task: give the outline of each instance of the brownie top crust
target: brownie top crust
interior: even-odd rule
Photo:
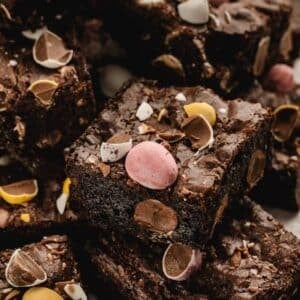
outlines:
[[[179,174],[177,182],[172,188],[168,189],[168,195],[172,198],[174,194],[192,203],[206,197],[210,197],[217,193],[223,177],[233,161],[239,150],[245,142],[268,118],[268,112],[259,104],[244,103],[240,100],[225,102],[210,90],[200,87],[176,87],[160,88],[155,81],[134,81],[125,86],[118,94],[115,99],[111,100],[101,112],[98,119],[87,130],[66,152],[67,161],[91,171],[101,174],[100,170],[103,165],[100,153],[101,144],[116,134],[125,134],[131,137],[134,145],[146,141],[154,141],[162,144],[171,152],[179,167]],[[207,147],[202,152],[194,148],[183,125],[186,120],[184,106],[193,102],[205,102],[213,107],[217,115],[217,120],[213,129],[214,141],[211,147]],[[129,180],[124,167],[124,159],[110,164],[109,178],[119,181],[129,186],[135,185]],[[154,111],[149,118],[143,122],[136,117],[137,110],[146,102]],[[137,191],[142,187],[136,185]],[[182,98],[187,101],[175,100]]]
[[[56,82],[58,86],[53,96],[53,103],[43,104],[42,102],[36,103],[42,108],[49,110],[49,105],[55,105],[55,102],[66,86],[69,89],[78,84],[79,80],[83,80],[81,84],[86,84],[84,81],[90,79],[86,68],[84,59],[78,55],[76,43],[69,34],[64,42],[71,48],[75,50],[75,54],[71,63],[61,68],[55,70],[39,66],[35,61],[32,53],[33,49],[33,42],[27,39],[19,32],[18,35],[13,37],[5,35],[0,35],[0,77],[1,101],[0,112],[13,111],[20,113],[26,109],[29,111],[32,104],[39,100],[35,98],[33,93],[28,90],[29,86],[34,82],[38,80],[45,79]]]

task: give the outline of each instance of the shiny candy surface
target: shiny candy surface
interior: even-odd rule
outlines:
[[[147,141],[139,144],[132,148],[128,154],[126,159],[125,166],[127,172],[130,178],[147,188],[157,190],[161,190],[166,188],[173,184],[176,180],[178,175],[178,168],[174,158],[170,152],[166,148],[159,144],[151,141]]]

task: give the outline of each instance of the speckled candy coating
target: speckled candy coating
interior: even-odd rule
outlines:
[[[125,167],[128,174],[133,180],[148,188],[156,190],[164,189],[173,184],[177,178],[178,174],[178,168],[176,163],[172,155],[166,148],[159,144],[154,142],[147,142],[147,141],[139,144],[134,147],[128,154],[126,160]]]

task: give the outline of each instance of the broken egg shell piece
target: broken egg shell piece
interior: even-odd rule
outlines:
[[[78,283],[69,283],[64,286],[64,290],[67,295],[73,300],[87,300],[87,296],[83,289],[82,288]]]
[[[102,161],[103,162],[116,162],[125,157],[128,152],[132,149],[133,145],[132,139],[128,140],[130,141],[119,143],[114,143],[104,142],[101,144],[100,153]]]
[[[63,193],[57,198],[56,202],[56,206],[58,211],[60,215],[63,215],[65,211],[67,202],[69,198],[69,195],[68,195],[64,193]]]
[[[45,26],[41,28],[39,28],[33,31],[29,29],[30,30],[23,30],[22,33],[23,36],[31,40],[37,40],[42,34],[48,30],[46,26]]]
[[[138,108],[136,113],[136,117],[141,121],[144,121],[150,118],[153,113],[153,109],[150,104],[149,104],[146,102],[142,102],[140,106]]]
[[[161,190],[165,189],[170,186],[176,181],[178,174],[178,167],[174,158],[170,152],[163,146],[155,142],[150,141],[146,141],[138,144],[130,150],[126,158],[125,165],[126,170],[129,177],[136,182],[145,187],[150,189],[157,190]]]
[[[180,18],[185,21],[192,24],[204,24],[208,22],[209,18],[209,7],[208,0],[186,0],[188,1],[181,2],[177,7]]]
[[[197,249],[193,249],[189,246],[178,243],[173,244],[169,245],[164,254],[162,261],[162,267],[164,275],[169,279],[176,281],[182,281],[187,280],[190,276],[201,268],[202,264],[202,255],[201,251]]]
[[[187,100],[186,96],[182,93],[181,92],[179,93],[175,96],[175,100],[182,102],[186,102]]]
[[[189,118],[190,117],[197,115],[201,115],[205,117],[212,126],[215,125],[217,117],[216,114],[216,112],[213,106],[205,102],[195,102],[187,105],[184,105],[184,109]]]
[[[153,127],[147,124],[143,123],[138,127],[138,133],[141,135],[153,133],[157,132],[155,131],[157,130]]]
[[[73,50],[66,49],[63,40],[57,35],[52,32],[47,30],[35,41],[32,52],[34,61],[38,64],[42,66],[50,69],[54,69],[59,68],[68,64],[71,60],[74,54]]]
[[[6,267],[5,272],[5,276],[8,283],[12,286],[17,288],[24,287],[32,287],[41,284],[47,280],[47,273],[42,269],[40,265],[35,262],[29,255],[20,249],[16,249],[13,253]]]
[[[192,116],[183,121],[182,128],[185,133],[187,137],[189,137],[192,143],[193,148],[198,150],[198,152],[203,150],[208,147],[212,147],[214,140],[213,128],[212,127],[205,117],[204,118],[202,115]]]
[[[291,136],[296,125],[299,112],[299,107],[296,105],[288,104],[284,104],[277,107],[274,112],[274,118],[271,129],[274,138],[279,142],[284,142],[288,140]]]

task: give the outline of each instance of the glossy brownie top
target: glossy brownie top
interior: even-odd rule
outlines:
[[[114,162],[103,162],[102,152],[103,142],[108,142],[111,137],[117,138],[121,135],[127,135],[134,145],[147,141],[152,141],[162,145],[169,150],[179,169],[177,182],[169,189],[165,189],[186,199],[198,199],[213,194],[218,191],[223,178],[241,149],[250,137],[255,135],[261,126],[266,126],[269,116],[268,112],[259,104],[252,104],[237,100],[225,102],[210,90],[200,87],[159,87],[156,82],[148,81],[133,81],[123,88],[114,99],[110,100],[100,114],[98,119],[86,131],[66,152],[67,162],[73,164],[82,166],[83,170],[96,172],[100,175],[138,189],[142,187],[129,179],[125,169],[124,158]],[[199,151],[199,140],[193,139],[198,133],[193,131],[193,120],[189,123],[190,118],[187,117],[184,106],[195,102],[203,102],[209,104],[217,114],[216,122],[212,127],[214,139],[208,146]],[[145,121],[140,121],[137,116],[147,102],[146,110],[150,108],[152,112]],[[199,133],[200,141],[205,132]],[[194,126],[203,126],[196,122]]]

